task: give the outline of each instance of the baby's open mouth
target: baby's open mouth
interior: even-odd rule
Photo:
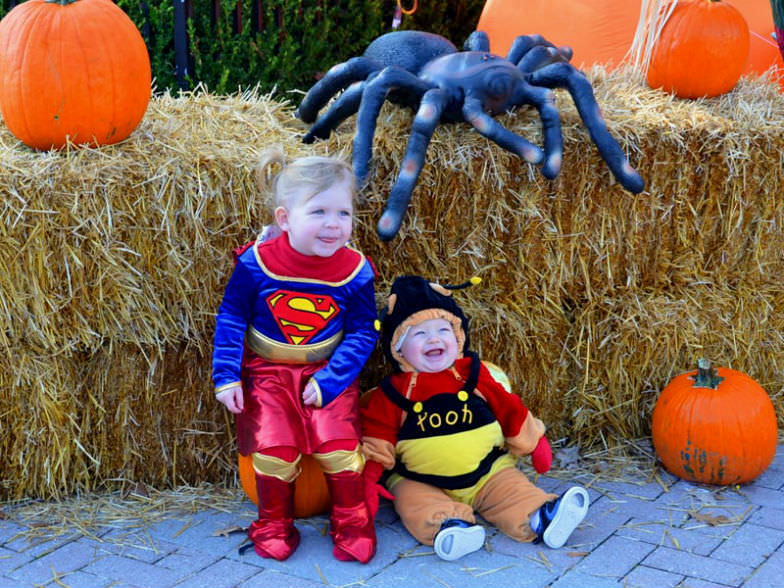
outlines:
[[[444,354],[442,349],[434,349],[426,352],[425,355],[428,357],[439,357]]]

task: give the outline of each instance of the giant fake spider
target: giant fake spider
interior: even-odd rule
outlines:
[[[434,34],[416,31],[399,31],[383,35],[372,42],[363,55],[334,66],[307,92],[296,113],[305,123],[314,123],[302,140],[307,143],[326,137],[346,118],[357,112],[356,133],[353,142],[353,170],[360,185],[366,179],[377,119],[385,99],[417,110],[399,174],[377,226],[381,240],[390,241],[398,232],[424,162],[426,151],[436,126],[440,123],[466,121],[484,136],[528,162],[541,165],[541,174],[550,179],[555,178],[561,169],[563,146],[559,113],[555,106],[552,88],[567,88],[592,139],[612,173],[623,187],[634,194],[644,190],[644,180],[631,166],[619,145],[607,130],[589,82],[584,74],[570,64],[571,50],[567,47],[556,47],[539,35],[520,36],[514,41],[506,58],[489,53],[489,40],[484,32],[476,31],[468,38],[461,53],[449,40]],[[531,104],[538,110],[543,126],[543,150],[505,128],[491,117],[523,104]],[[319,110],[344,89],[323,115],[318,117]]]

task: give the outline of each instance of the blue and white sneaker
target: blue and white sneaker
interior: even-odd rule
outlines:
[[[531,528],[537,535],[536,543],[544,542],[548,547],[556,549],[562,547],[576,528],[586,516],[590,501],[588,493],[585,489],[579,486],[571,487],[559,497],[544,504],[531,516],[530,523]]]
[[[434,551],[442,560],[453,561],[482,548],[485,542],[486,533],[484,527],[458,519],[446,519],[434,539]]]

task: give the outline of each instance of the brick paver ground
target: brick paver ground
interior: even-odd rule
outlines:
[[[784,588],[784,445],[780,445],[773,465],[749,486],[720,488],[691,484],[652,469],[618,481],[579,471],[558,470],[537,480],[538,485],[558,493],[574,482],[587,485],[592,501],[588,516],[562,549],[552,550],[540,545],[516,543],[489,527],[486,548],[455,562],[440,561],[428,547],[418,544],[401,525],[389,503],[383,503],[377,522],[379,545],[377,556],[367,565],[337,562],[332,556],[326,516],[296,521],[303,539],[300,548],[286,563],[261,559],[251,550],[238,554],[245,535],[220,533],[235,526],[246,526],[254,516],[254,505],[242,495],[227,505],[172,513],[144,524],[132,518],[99,528],[51,526],[28,515],[29,505],[3,505],[0,514],[0,588],[66,587],[81,588],[311,588],[329,586],[462,588],[494,586],[543,588],[728,587],[753,588]]]

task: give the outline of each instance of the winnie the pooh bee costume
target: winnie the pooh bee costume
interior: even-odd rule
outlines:
[[[453,290],[467,286],[444,287],[417,276],[402,276],[395,281],[381,318],[381,345],[396,371],[368,393],[369,399],[361,413],[363,451],[366,458],[365,474],[371,482],[387,470],[385,485],[394,497],[394,506],[407,530],[421,543],[433,546],[440,558],[453,561],[484,546],[485,528],[477,523],[474,512],[512,538],[521,541],[543,540],[549,547],[561,547],[586,515],[589,499],[585,488],[571,487],[560,498],[535,486],[516,466],[518,457],[530,455],[535,468],[542,474],[550,469],[552,457],[543,422],[531,413],[518,396],[505,388],[497,371],[469,349],[468,319],[451,295]]]

